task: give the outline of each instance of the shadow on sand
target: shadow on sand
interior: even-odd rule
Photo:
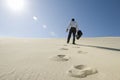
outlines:
[[[80,46],[91,47],[102,49],[110,50],[115,51],[120,51],[120,49],[113,48],[107,47],[98,46],[88,45],[78,44],[76,44]]]

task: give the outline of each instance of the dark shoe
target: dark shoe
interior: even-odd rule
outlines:
[[[74,45],[76,44],[74,43],[73,43]]]
[[[69,42],[66,43],[69,44]]]

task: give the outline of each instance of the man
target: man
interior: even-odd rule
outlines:
[[[66,30],[67,33],[69,29],[68,39],[67,37],[67,43],[69,43],[71,36],[72,33],[73,35],[73,44],[75,44],[75,39],[76,31],[79,30],[78,25],[74,18],[73,17],[67,29]]]

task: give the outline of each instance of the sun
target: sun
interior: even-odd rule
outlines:
[[[24,9],[25,5],[25,0],[6,0],[7,5],[10,9],[11,10],[18,12],[16,11],[22,11]]]

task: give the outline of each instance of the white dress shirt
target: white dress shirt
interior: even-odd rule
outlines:
[[[67,29],[71,30],[70,29],[71,27],[75,27],[77,31],[78,29],[79,31],[78,25],[76,21],[71,21]]]

